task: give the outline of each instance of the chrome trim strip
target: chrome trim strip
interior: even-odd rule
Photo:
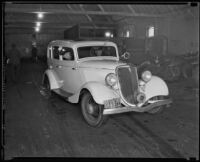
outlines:
[[[170,99],[166,99],[168,100],[157,101],[159,102],[153,103],[144,107],[130,106],[118,108],[106,109],[104,109],[103,114],[104,115],[114,114],[121,113],[129,112],[133,111],[140,112],[145,112],[159,106],[171,104],[172,102],[172,100]]]
[[[117,83],[119,88],[119,92],[121,97],[126,104],[133,107],[137,106],[134,104],[132,104],[126,101],[126,100],[122,94],[121,89],[121,85],[120,85],[119,81],[118,77],[119,79],[118,73],[118,69],[121,67],[125,67],[130,68],[130,66],[128,65],[119,65],[121,66],[117,66],[115,70],[115,72],[117,76]],[[136,69],[137,81],[138,81],[137,67]],[[138,84],[138,88],[139,90],[139,86]]]

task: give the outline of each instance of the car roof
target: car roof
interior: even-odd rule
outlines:
[[[109,41],[81,41],[65,40],[53,40],[55,41],[51,41],[48,45],[48,46],[57,45],[64,46],[68,46],[72,47],[73,46],[78,46],[76,47],[80,46],[95,45],[112,45],[116,46],[117,45],[113,42]]]

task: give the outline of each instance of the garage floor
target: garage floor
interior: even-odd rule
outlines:
[[[188,80],[175,83],[169,83],[170,92],[174,102],[172,106],[160,114],[153,115],[144,113],[128,113],[109,116],[110,117],[106,124],[99,128],[93,128],[87,125],[83,118],[78,104],[71,104],[57,96],[48,101],[40,92],[41,88],[41,80],[42,74],[45,68],[43,64],[39,64],[27,62],[22,65],[19,83],[15,84],[7,83],[5,89],[5,113],[4,117],[5,123],[4,139],[5,143],[4,150],[4,158],[9,159],[16,157],[148,157],[177,158],[181,157],[186,158],[195,157],[199,160],[199,101],[198,103],[199,94],[198,90],[193,87],[193,83]]]

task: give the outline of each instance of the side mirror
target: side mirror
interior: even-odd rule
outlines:
[[[128,52],[126,52],[122,54],[121,57],[126,60],[130,59],[130,53]]]

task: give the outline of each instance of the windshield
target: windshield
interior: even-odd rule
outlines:
[[[79,47],[78,50],[78,55],[79,59],[89,57],[95,57],[106,56],[117,57],[116,51],[115,47],[111,46],[87,46],[83,47]]]

